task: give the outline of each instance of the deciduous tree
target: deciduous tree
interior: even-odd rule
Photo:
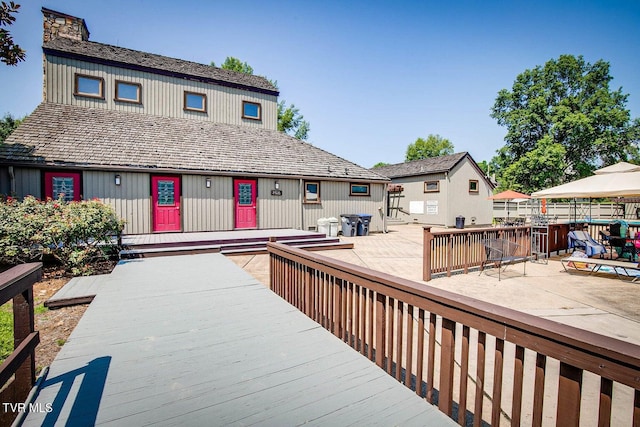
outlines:
[[[19,126],[23,119],[14,119],[10,114],[6,114],[3,119],[0,119],[0,143],[4,142],[9,135]]]
[[[454,150],[453,144],[447,139],[437,135],[430,134],[426,139],[418,138],[414,143],[409,145],[406,152],[405,161],[410,161],[453,154]]]
[[[4,28],[14,23],[16,19],[13,15],[19,12],[20,5],[15,3],[12,1],[7,3],[3,0],[0,4],[0,61],[1,61],[8,65],[17,65],[18,62],[25,60],[25,52],[19,45],[15,44],[9,31]]]
[[[612,91],[609,86],[612,78],[609,72],[609,63],[599,60],[592,64],[585,61],[582,56],[562,55],[530,70],[526,70],[517,76],[511,90],[503,89],[498,93],[491,115],[502,126],[506,127],[505,145],[492,160],[498,167],[499,182],[510,182],[510,188],[526,191],[533,191],[590,175],[594,169],[623,160],[629,161],[637,158],[640,121],[632,119],[626,106],[628,95],[623,93],[621,88]]]

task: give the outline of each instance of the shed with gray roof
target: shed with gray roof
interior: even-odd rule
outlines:
[[[488,199],[492,194],[494,186],[467,151],[455,154],[378,167],[372,170],[391,179],[387,210],[388,215],[392,218],[412,222],[441,226],[452,227],[456,225],[456,217],[464,216],[466,224],[487,225],[492,223],[492,202]]]

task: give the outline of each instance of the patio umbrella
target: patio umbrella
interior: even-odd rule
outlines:
[[[507,210],[507,218],[509,218],[509,206],[508,202],[511,201],[519,202],[527,199],[531,199],[531,196],[511,190],[507,190],[493,195],[487,199],[494,200],[507,200],[506,206]]]

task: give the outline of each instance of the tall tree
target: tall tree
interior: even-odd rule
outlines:
[[[305,120],[297,107],[293,104],[287,106],[285,100],[279,102],[277,108],[278,130],[296,138],[302,140],[307,140],[310,129],[310,123]],[[252,75],[254,70],[247,62],[243,62],[235,57],[227,57],[220,68]],[[277,88],[277,81],[268,80]],[[210,66],[216,66],[212,60]]]
[[[19,126],[23,119],[15,119],[9,114],[5,114],[4,118],[0,119],[0,143],[4,142],[9,135]]]
[[[454,146],[449,140],[438,135],[430,134],[426,139],[418,138],[414,143],[409,145],[406,152],[405,161],[410,161],[453,154],[454,150]]]
[[[379,162],[375,164],[374,163],[373,168],[378,168],[386,166],[390,165],[388,164],[390,163],[383,162]]]
[[[631,120],[629,111],[625,107],[628,95],[622,93],[622,89],[610,90],[609,85],[612,79],[609,72],[609,63],[600,60],[592,64],[586,62],[582,56],[562,55],[517,76],[511,90],[503,89],[498,93],[491,115],[500,125],[507,127],[506,142],[492,162],[498,166],[499,181],[511,181],[512,187],[525,191],[536,191],[547,185],[558,184],[590,175],[594,169],[623,160],[632,160],[638,157],[638,137],[640,133],[640,120]],[[524,172],[515,173],[516,168]]]
[[[18,62],[25,60],[25,51],[18,45],[14,43],[13,39],[8,30],[1,27],[6,27],[14,23],[16,19],[13,15],[19,12],[20,5],[15,3],[12,1],[8,3],[3,0],[0,4],[0,61],[1,61],[8,65],[17,65]]]

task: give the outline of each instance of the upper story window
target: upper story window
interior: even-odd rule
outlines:
[[[242,117],[246,119],[261,120],[261,104],[247,101],[243,101],[243,113]]]
[[[469,192],[472,193],[478,193],[479,191],[479,181],[477,180],[469,180]]]
[[[141,103],[141,84],[127,82],[116,80],[115,96],[115,100],[117,101],[135,103]]]
[[[207,112],[206,105],[206,95],[204,94],[184,91],[184,110],[192,111]]]
[[[424,184],[424,193],[433,192],[439,192],[439,181],[425,181]]]
[[[74,94],[76,95],[104,99],[104,79],[97,77],[79,74],[75,74],[75,83]]]

